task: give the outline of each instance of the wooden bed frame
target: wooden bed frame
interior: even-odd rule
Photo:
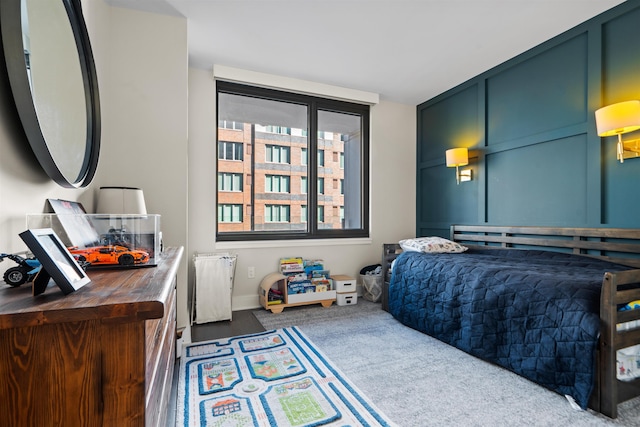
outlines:
[[[600,340],[598,349],[595,385],[589,404],[592,409],[612,418],[617,418],[617,404],[640,395],[640,378],[630,381],[621,381],[617,379],[616,355],[618,350],[635,345],[640,343],[640,328],[630,330],[618,331],[615,325],[640,319],[640,310],[618,311],[618,306],[640,298],[640,229],[602,228],[570,228],[519,226],[482,226],[452,225],[450,232],[450,239],[470,247],[496,248],[538,249],[567,252],[589,256],[638,268],[631,270],[614,273],[605,273],[602,287],[600,309]],[[389,264],[400,252],[398,244],[385,244],[383,248],[382,267],[386,285],[388,281]],[[383,286],[383,308],[387,309],[388,288]]]

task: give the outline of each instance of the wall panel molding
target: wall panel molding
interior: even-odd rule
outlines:
[[[640,226],[634,215],[640,208],[640,199],[628,197],[636,192],[640,174],[640,160],[627,160],[622,166],[615,161],[615,138],[601,138],[596,134],[594,111],[607,103],[640,98],[640,41],[637,28],[640,21],[640,0],[629,0],[532,49],[440,95],[417,106],[417,233],[440,231],[444,237],[448,235],[448,225],[460,222],[501,225],[606,226],[619,227]],[[465,146],[476,154],[470,165],[474,174],[474,181],[456,186],[452,169],[446,168],[444,156],[445,149]]]

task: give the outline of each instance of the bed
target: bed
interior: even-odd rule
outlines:
[[[398,244],[384,244],[383,249],[383,307],[402,323],[485,360],[502,366],[554,391],[572,398],[583,408],[589,407],[612,418],[617,418],[617,404],[640,395],[640,377],[618,379],[619,371],[616,360],[619,351],[640,344],[640,310],[619,311],[625,305],[640,298],[640,229],[471,226],[453,225],[449,239],[470,248],[464,252],[438,254],[401,251]]]

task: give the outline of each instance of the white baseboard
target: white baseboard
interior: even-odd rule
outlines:
[[[257,294],[254,295],[233,296],[232,301],[232,311],[248,310],[260,308],[259,299]]]

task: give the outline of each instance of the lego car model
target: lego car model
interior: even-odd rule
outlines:
[[[149,253],[141,250],[131,250],[126,247],[118,245],[104,245],[92,247],[82,248],[73,247],[69,249],[70,253],[77,257],[80,262],[87,262],[91,265],[113,265],[130,266],[138,264],[144,264],[148,262],[150,258]]]

